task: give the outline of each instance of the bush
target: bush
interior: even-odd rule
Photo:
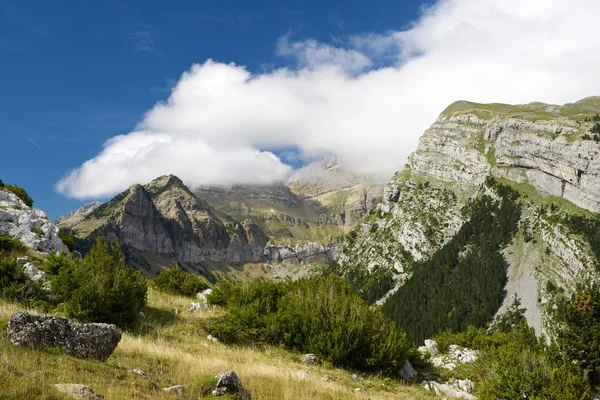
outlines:
[[[513,333],[513,339],[504,346],[492,349],[479,359],[479,369],[483,377],[482,381],[478,386],[478,396],[480,400],[514,399],[574,400],[589,399],[589,387],[585,373],[573,363],[562,359],[556,346],[546,346],[544,337],[537,339],[532,329],[523,324]]]
[[[25,190],[17,185],[3,184],[2,188],[11,192],[21,199],[27,206],[32,207],[33,203],[33,200]]]
[[[6,234],[0,234],[0,252],[26,251],[27,247],[19,240],[15,238],[13,238]]]
[[[14,259],[2,258],[0,261],[0,298],[19,302],[28,305],[38,305],[47,308],[48,301],[50,300],[49,293],[43,290],[40,283],[29,280],[27,275],[23,272],[23,268]]]
[[[70,252],[74,252],[76,245],[75,239],[71,231],[63,229],[59,229],[59,236],[62,241],[67,247]]]
[[[191,297],[208,288],[209,286],[203,279],[184,270],[180,266],[175,266],[168,269],[160,271],[156,278],[153,281],[155,286],[160,290],[171,294]]]
[[[311,352],[334,365],[370,371],[377,371],[392,374],[396,373],[406,359],[408,354],[405,335],[386,319],[378,308],[369,307],[356,291],[344,279],[331,275],[327,277],[320,277],[280,283],[257,281],[241,284],[219,283],[209,298],[210,303],[226,304],[228,312],[211,320],[207,327],[211,334],[225,342],[256,344],[265,343],[282,345],[303,352]]]
[[[600,287],[596,286],[582,291],[573,297],[566,310],[565,321],[558,333],[558,342],[567,357],[588,371],[593,383],[598,384],[600,381],[600,348],[597,343],[600,343]]]
[[[140,309],[145,306],[147,299],[147,284],[140,272],[127,267],[118,240],[113,241],[109,247],[103,238],[99,237],[94,246],[82,261],[65,255],[58,255],[47,264],[46,268],[50,270],[58,270],[58,275],[52,280],[52,291],[57,300],[65,303],[65,311],[68,317],[76,319],[82,322],[98,322],[113,323],[123,328],[131,327],[138,321]]]

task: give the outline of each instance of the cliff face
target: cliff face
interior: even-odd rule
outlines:
[[[417,150],[410,156],[404,169],[392,178],[384,190],[383,200],[346,239],[340,260],[341,270],[351,276],[392,277],[391,290],[378,298],[381,305],[411,277],[414,265],[429,258],[455,235],[465,221],[464,207],[483,193],[493,195],[484,183],[489,175],[519,191],[522,210],[519,232],[502,252],[506,261],[508,278],[506,299],[500,311],[505,309],[515,296],[525,305],[527,319],[537,330],[550,332],[554,312],[579,282],[598,281],[597,260],[587,239],[567,222],[570,215],[583,215],[593,219],[600,210],[600,143],[591,132],[596,114],[600,112],[600,97],[562,106],[556,106],[538,103],[517,106],[458,102],[447,108],[421,138]]]

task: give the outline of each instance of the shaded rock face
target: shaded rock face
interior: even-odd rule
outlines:
[[[75,399],[86,400],[104,400],[103,396],[99,394],[90,387],[85,385],[79,384],[55,384],[54,387],[59,391],[66,394]]]
[[[39,350],[57,347],[62,349],[65,354],[78,358],[106,361],[117,346],[121,339],[121,332],[115,325],[94,323],[84,324],[76,323],[62,317],[49,315],[41,316],[30,314],[19,310],[11,316],[7,330],[7,334],[11,343],[16,346],[33,348]]]
[[[12,237],[18,239],[25,245],[33,250],[46,253],[53,252],[68,251],[66,247],[58,235],[59,228],[50,222],[44,212],[40,210],[28,207],[19,197],[8,191],[0,189],[0,234],[7,234]]]

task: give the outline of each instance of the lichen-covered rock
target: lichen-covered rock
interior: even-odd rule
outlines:
[[[217,375],[218,381],[216,386],[213,391],[213,395],[217,396],[221,396],[227,394],[234,394],[238,400],[251,400],[251,394],[248,390],[244,388],[240,379],[237,374],[233,371],[227,371],[225,372],[221,372]]]
[[[12,237],[18,239],[25,245],[33,250],[45,253],[67,251],[67,249],[58,235],[59,228],[50,222],[43,211],[29,207],[18,197],[12,193],[6,190],[0,189],[0,234],[7,234]]]
[[[7,330],[7,334],[11,343],[16,346],[27,347],[39,350],[50,348],[61,348],[65,354],[78,358],[106,361],[117,346],[121,339],[121,331],[114,325],[110,324],[92,323],[86,324],[76,323],[62,317],[51,315],[34,315],[23,311],[19,311],[11,315]]]
[[[171,394],[175,394],[180,396],[184,394],[185,388],[183,385],[177,385],[169,387],[168,387],[161,389],[165,392]]]
[[[36,281],[45,280],[46,278],[46,273],[37,269],[31,262],[26,262],[23,266],[23,271],[24,271],[26,275],[28,275],[31,280]]]
[[[84,400],[104,400],[103,396],[99,394],[90,387],[82,384],[55,384],[54,387],[59,391],[66,394],[75,399]]]

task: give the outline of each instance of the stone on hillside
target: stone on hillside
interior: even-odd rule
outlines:
[[[192,302],[189,307],[188,311],[193,312],[200,310],[206,307],[206,305],[204,304],[199,303],[195,302]]]
[[[461,363],[472,364],[477,360],[478,355],[477,351],[466,348],[461,348],[457,345],[450,345],[448,349],[449,356],[456,359]]]
[[[180,396],[184,394],[185,389],[183,385],[176,385],[171,387],[163,388],[162,390],[167,393],[171,394],[175,394]]]
[[[407,360],[399,372],[400,377],[406,381],[410,381],[416,377],[417,373],[414,369],[410,362]]]
[[[315,354],[309,353],[310,354],[306,354],[301,357],[301,362],[308,365],[318,365],[322,362],[320,360]]]
[[[55,384],[54,387],[59,391],[68,395],[73,398],[83,400],[102,400],[105,398],[96,392],[90,387],[82,384]]]
[[[23,311],[19,311],[11,315],[7,331],[8,338],[14,346],[27,347],[39,350],[57,347],[62,349],[65,354],[78,358],[106,361],[117,346],[121,339],[121,331],[113,324],[92,323],[84,324],[74,322],[62,317],[50,315],[38,316]]]
[[[430,339],[426,339],[425,342],[425,346],[423,346],[419,347],[418,351],[422,354],[428,353],[430,356],[434,356],[438,354],[439,350],[438,352],[437,342],[434,342],[436,341]]]
[[[16,260],[19,265],[24,265],[28,263],[29,261],[27,257],[18,257]]]
[[[37,269],[31,262],[28,262],[23,265],[23,270],[26,275],[28,275],[31,280],[36,281],[45,280],[46,278],[46,273]]]
[[[240,379],[234,371],[227,371],[225,372],[221,372],[217,375],[218,381],[216,386],[213,391],[213,395],[217,396],[221,396],[227,394],[235,394],[238,400],[251,400],[251,395],[249,391],[243,387],[242,383]]]
[[[445,395],[451,398],[470,400],[477,400],[477,398],[471,394],[449,385],[450,384],[443,384],[433,381],[424,381],[420,384],[423,388],[429,391],[433,391],[437,396]]]
[[[215,337],[209,334],[207,337],[207,340],[214,342],[218,342],[218,339]]]
[[[207,305],[208,305],[208,303],[207,296],[212,293],[212,289],[208,288],[203,291],[196,294],[196,297],[202,304]]]

